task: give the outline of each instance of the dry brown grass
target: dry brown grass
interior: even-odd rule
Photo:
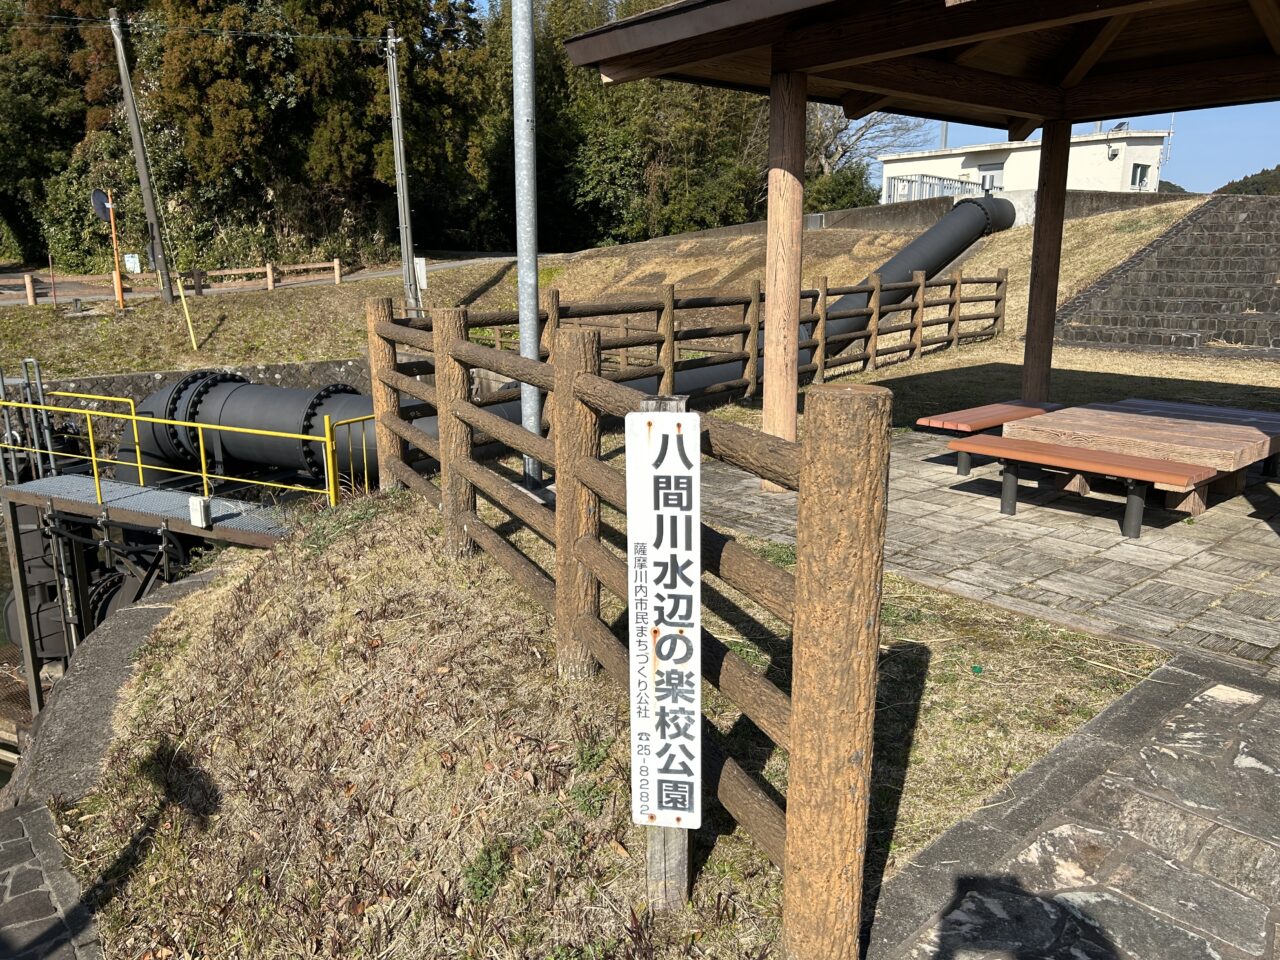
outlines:
[[[658,922],[643,912],[643,837],[629,822],[624,694],[601,678],[567,686],[554,679],[546,619],[485,559],[446,560],[438,550],[436,513],[417,499],[401,495],[356,501],[313,518],[305,533],[269,554],[229,556],[218,584],[182,603],[149,640],[117,718],[117,735],[103,780],[90,798],[61,814],[76,869],[98,903],[108,957],[428,957],[557,958],[762,957],[776,954],[780,876],[745,835],[717,812],[694,842],[700,867],[690,911]],[[1157,652],[1086,638],[890,578],[885,597],[870,882],[890,872],[1163,659]],[[786,632],[746,598],[726,590],[710,594],[715,631],[785,687],[789,673]],[[722,698],[707,700],[733,751],[777,790],[785,790],[786,762]],[[760,552],[785,567],[795,559],[788,549],[758,542]]]

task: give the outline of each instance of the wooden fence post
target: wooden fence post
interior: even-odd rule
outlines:
[[[674,285],[668,284],[662,287],[661,292],[662,307],[658,315],[657,331],[663,338],[659,350],[658,362],[662,369],[658,394],[668,396],[674,393],[675,388],[676,338],[676,322]]]
[[[996,295],[997,299],[995,310],[997,314],[995,321],[995,332],[999,334],[1004,332],[1007,300],[1007,288],[1008,268],[1000,268],[997,273]]]
[[[748,329],[744,342],[744,350],[748,354],[744,370],[744,378],[747,382],[745,396],[753,396],[757,394],[760,380],[759,373],[760,329],[762,310],[761,282],[756,279],[752,285],[749,304],[746,309],[746,321]]]
[[[397,391],[383,382],[381,375],[384,371],[394,371],[397,363],[396,345],[377,331],[378,324],[392,322],[392,300],[388,298],[369,299],[366,305],[370,390],[373,406],[377,459],[379,467],[379,488],[383,490],[395,489],[399,484],[392,476],[391,463],[405,461],[406,443],[386,425],[387,419],[399,415],[399,396]]]
[[[882,387],[834,383],[811,389],[807,396],[798,510],[790,762],[787,798],[783,915],[783,953],[786,960],[857,960],[872,757],[892,394]]]
[[[437,400],[437,427],[440,455],[441,493],[446,549],[456,555],[465,555],[471,551],[472,543],[467,532],[469,517],[474,515],[476,508],[476,490],[456,467],[472,457],[472,428],[454,415],[456,404],[470,402],[470,377],[467,368],[450,355],[451,345],[466,339],[466,311],[459,309],[439,309],[430,311],[434,338],[435,384]]]
[[[273,263],[267,261],[266,266],[266,290],[269,292],[274,291],[276,284],[275,272]]]
[[[923,324],[925,312],[925,303],[927,291],[925,271],[914,271],[912,281],[916,285],[915,296],[915,306],[911,313],[910,349],[909,358],[916,358],[922,349],[923,329]]]
[[[37,305],[37,297],[34,282],[34,276],[28,273],[23,275],[24,286],[26,295],[27,305],[33,306]]]
[[[599,500],[580,480],[580,463],[600,456],[600,416],[574,395],[574,385],[580,373],[598,375],[600,370],[600,335],[598,330],[564,329],[557,334],[554,387],[550,401],[556,462],[556,502],[555,517],[556,557],[555,626],[557,667],[561,678],[580,678],[593,674],[596,662],[585,641],[574,628],[582,615],[599,616],[599,582],[577,558],[577,543],[581,538],[599,538]]]
[[[963,293],[963,271],[957,270],[952,276],[951,280],[952,284],[951,295],[948,307],[948,331],[950,347],[955,348],[959,346],[961,300]]]
[[[561,320],[560,291],[556,288],[549,288],[542,292],[541,301],[541,309],[546,313],[547,317],[543,330],[541,344],[548,354],[548,362],[553,362],[556,342]]]
[[[880,310],[881,302],[881,276],[876,272],[870,279],[872,289],[868,299],[868,307],[870,311],[868,319],[868,327],[869,335],[866,341],[867,360],[864,366],[864,370],[877,370],[878,362],[877,354],[878,348],[878,332],[881,316]]]
[[[333,263],[333,268],[334,284],[339,286],[342,282],[342,268],[340,258],[334,258]]]
[[[816,304],[817,320],[815,330],[817,343],[815,349],[814,357],[816,365],[813,382],[819,384],[824,383],[827,354],[827,325],[828,299],[828,278],[824,276],[819,279],[818,293]]]
[[[198,297],[202,297],[204,292],[204,288],[203,271],[198,267],[193,267],[192,272],[193,294]]]

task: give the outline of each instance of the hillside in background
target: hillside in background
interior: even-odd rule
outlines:
[[[1280,195],[1280,164],[1270,169],[1265,169],[1226,184],[1214,192],[1226,194],[1251,195],[1264,195],[1273,196]]]

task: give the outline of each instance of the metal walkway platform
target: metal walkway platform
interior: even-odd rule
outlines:
[[[208,530],[190,524],[189,502],[192,493],[146,487],[105,479],[101,481],[102,503],[98,504],[93,480],[90,476],[61,475],[4,487],[0,495],[16,503],[35,506],[53,505],[55,509],[80,516],[103,517],[120,522],[144,526],[159,526],[162,521],[173,532],[198,536],[219,542],[256,547],[269,547],[290,532],[281,508],[216,496],[210,499],[212,526]]]

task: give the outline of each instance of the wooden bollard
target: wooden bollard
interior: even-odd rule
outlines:
[[[34,276],[28,273],[23,275],[24,286],[26,295],[27,305],[33,306],[37,305],[37,298],[34,281]]]
[[[266,276],[266,290],[269,292],[274,291],[276,284],[274,265],[270,262],[265,264]]]
[[[476,491],[461,471],[463,461],[471,460],[472,428],[454,415],[457,405],[470,401],[470,378],[467,368],[452,357],[450,351],[451,345],[466,339],[466,311],[458,309],[438,309],[430,311],[434,341],[435,385],[437,400],[437,427],[439,442],[441,481],[440,485],[446,549],[456,555],[465,555],[474,548],[467,529],[476,509]]]
[[[887,486],[892,394],[883,388],[845,383],[811,387],[807,395],[798,512],[790,759],[787,800],[783,914],[783,953],[788,960],[857,960],[871,774],[884,543],[888,496]]]
[[[386,425],[388,419],[399,416],[399,396],[397,391],[382,381],[381,372],[394,371],[397,361],[396,345],[377,332],[378,324],[392,322],[392,298],[369,299],[366,306],[370,388],[373,409],[377,457],[379,465],[379,488],[383,490],[395,489],[400,484],[393,478],[392,462],[404,463],[406,450],[405,441]]]
[[[342,270],[340,258],[334,258],[333,263],[333,268],[334,284],[339,286],[342,282]]]
[[[561,677],[578,678],[594,674],[595,658],[574,626],[582,615],[599,616],[599,583],[577,556],[577,543],[582,537],[599,538],[599,498],[580,481],[580,463],[600,456],[600,418],[590,406],[577,399],[572,388],[579,374],[600,374],[599,331],[563,329],[557,333],[555,345],[554,389],[551,397],[552,431],[556,454],[556,604],[555,619],[557,668]]]

